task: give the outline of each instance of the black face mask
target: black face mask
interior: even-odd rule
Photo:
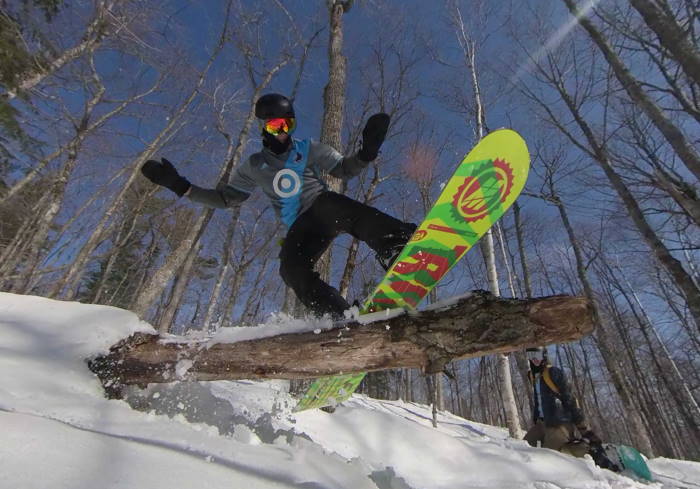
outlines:
[[[537,366],[530,362],[530,367],[533,374],[538,374],[542,372],[546,363],[545,360],[538,365]]]
[[[285,142],[281,142],[274,136],[270,134],[263,130],[262,132],[263,140],[263,146],[271,150],[275,154],[282,154],[286,152],[289,148],[291,144],[291,137],[288,137]]]

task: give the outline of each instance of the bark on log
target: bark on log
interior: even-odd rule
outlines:
[[[110,395],[118,396],[123,385],[189,380],[200,381],[277,378],[290,379],[312,378],[334,374],[398,368],[421,368],[430,373],[440,373],[448,362],[458,359],[513,351],[535,346],[576,340],[594,330],[590,304],[584,297],[556,296],[524,300],[497,298],[487,292],[478,291],[458,300],[448,307],[403,315],[366,324],[351,323],[319,333],[309,332],[282,335],[233,343],[220,343],[205,347],[206,343],[164,341],[156,335],[137,334],[112,347],[109,354],[88,361],[91,370],[97,374]]]

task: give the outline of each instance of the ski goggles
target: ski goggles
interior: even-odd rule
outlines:
[[[275,118],[264,121],[263,126],[263,130],[268,133],[274,136],[281,134],[281,133],[292,134],[296,126],[296,122],[295,118]]]

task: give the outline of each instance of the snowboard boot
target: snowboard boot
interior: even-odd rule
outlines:
[[[604,448],[602,444],[592,444],[590,447],[589,453],[593,459],[596,465],[602,468],[610,470],[614,472],[621,472],[621,468],[619,464],[615,463],[608,455],[608,451]]]
[[[403,249],[405,245],[395,245],[381,252],[376,253],[376,258],[382,268],[387,272],[391,267]]]

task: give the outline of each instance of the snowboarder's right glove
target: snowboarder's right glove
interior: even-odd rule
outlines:
[[[174,166],[166,158],[161,158],[160,162],[153,160],[148,160],[141,169],[142,174],[153,183],[158,185],[163,186],[176,193],[181,198],[189,189],[191,185],[189,181],[183,177],[179,175]]]
[[[589,445],[594,446],[598,446],[602,445],[602,441],[593,431],[589,429],[581,434],[582,438],[588,441]]]
[[[386,136],[390,121],[390,115],[383,113],[378,113],[371,116],[368,120],[362,132],[362,146],[357,156],[361,161],[370,162],[376,159],[380,148]]]

